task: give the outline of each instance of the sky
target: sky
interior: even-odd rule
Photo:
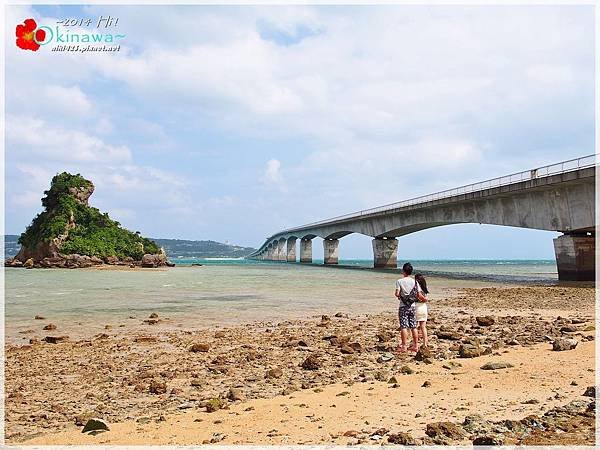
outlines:
[[[594,6],[141,6],[38,6],[7,6],[6,21],[6,233],[18,235],[41,209],[40,199],[54,174],[67,170],[91,179],[97,188],[89,202],[129,228],[155,238],[207,239],[259,247],[266,237],[281,229],[594,153]],[[399,258],[446,259],[488,258],[553,259],[552,232],[466,223],[427,230],[400,238]],[[30,17],[51,28],[63,18],[96,18],[108,15],[119,18],[117,32],[125,34],[119,53],[52,52],[49,45],[33,53],[13,46],[15,25]],[[372,258],[370,236],[352,235],[341,239],[341,258]]]

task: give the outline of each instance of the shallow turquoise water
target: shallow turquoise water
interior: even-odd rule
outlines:
[[[412,260],[411,262],[416,270],[429,275],[456,278],[462,278],[508,282],[542,282],[557,281],[558,277],[556,264],[555,260]],[[216,259],[180,258],[172,261],[179,265],[188,265],[194,263],[199,263],[209,265],[251,265],[260,264],[279,265],[279,262],[253,261],[242,259]],[[340,260],[339,265],[361,268],[373,268],[373,260],[363,259],[355,259],[351,260]],[[322,260],[315,260],[314,265],[322,264]]]
[[[242,260],[202,260],[203,267],[181,265],[171,269],[119,270],[5,269],[5,326],[7,340],[22,342],[32,337],[44,337],[42,326],[49,322],[59,325],[56,332],[83,336],[103,331],[106,324],[116,328],[123,324],[123,330],[139,327],[143,331],[148,331],[148,325],[142,325],[142,320],[154,311],[162,318],[168,318],[167,326],[189,328],[207,325],[273,320],[322,314],[334,314],[339,311],[359,314],[395,309],[396,302],[392,294],[398,273],[367,270],[351,270],[310,265],[275,263],[260,263]],[[503,264],[460,262],[415,262],[414,267],[429,276],[433,299],[443,288],[488,284],[505,278],[513,280],[518,278],[550,281],[556,278],[553,263]],[[368,261],[341,261],[357,268],[370,266]],[[452,279],[436,277],[451,271],[456,275]],[[33,320],[34,315],[44,315],[45,321]],[[200,261],[178,260],[180,264]]]

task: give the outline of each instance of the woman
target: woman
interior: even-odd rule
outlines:
[[[415,313],[417,324],[417,330],[421,333],[422,337],[423,346],[428,347],[428,341],[426,325],[428,315],[428,309],[427,302],[428,300],[426,296],[429,292],[428,290],[426,281],[424,276],[420,273],[415,275],[415,280],[419,285],[422,295],[420,295],[418,301],[415,305]]]

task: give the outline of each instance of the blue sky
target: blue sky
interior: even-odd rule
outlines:
[[[109,6],[12,6],[7,8],[6,99],[6,233],[20,233],[41,207],[39,199],[56,171],[76,171],[93,180],[97,189],[90,202],[130,228],[149,236],[226,241],[254,246],[279,229],[432,192],[594,152],[594,6],[400,6],[356,7],[273,6],[251,7],[225,6]],[[555,233],[480,225],[456,225],[416,233],[400,239],[400,258],[552,258]],[[30,17],[50,26],[63,17],[119,16],[119,32],[127,35],[118,54],[53,53],[48,46],[28,53],[11,45],[15,25]],[[341,242],[341,257],[370,257],[370,237],[348,236]]]

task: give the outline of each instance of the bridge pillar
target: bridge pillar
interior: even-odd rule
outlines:
[[[280,261],[286,261],[286,243],[283,239],[277,242],[277,247],[275,260]]]
[[[324,265],[334,265],[338,264],[339,252],[339,239],[323,239],[324,255]]]
[[[293,237],[292,237],[288,239],[287,240],[287,259],[286,257],[287,262],[296,262],[296,242],[297,238]]]
[[[305,238],[300,240],[300,262],[303,263],[312,263],[312,240],[310,239]]]
[[[397,258],[398,240],[394,238],[374,238],[372,242],[374,258],[374,268],[397,268]]]
[[[595,281],[595,235],[568,235],[566,234],[554,239],[554,246],[558,270],[559,280],[564,281]]]

